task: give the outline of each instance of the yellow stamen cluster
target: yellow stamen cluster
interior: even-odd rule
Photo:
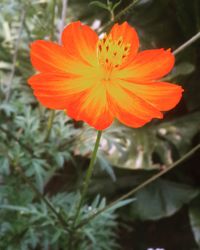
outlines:
[[[109,36],[105,35],[103,38],[104,39],[99,40],[97,49],[99,64],[102,65],[107,73],[106,76],[106,80],[108,80],[110,76],[111,71],[115,68],[118,68],[126,59],[129,53],[130,49],[130,44],[124,44],[123,42],[123,38],[121,37],[118,38],[118,40],[113,40],[110,34]]]

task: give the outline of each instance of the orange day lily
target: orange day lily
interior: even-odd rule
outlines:
[[[62,34],[62,46],[49,41],[37,40],[31,44],[31,61],[33,65],[40,73],[30,77],[28,81],[34,91],[36,97],[40,103],[49,108],[59,110],[65,110],[69,116],[75,119],[84,121],[98,130],[102,130],[108,127],[112,122],[115,117],[122,123],[128,126],[136,128],[142,126],[154,118],[163,118],[161,111],[166,111],[174,108],[181,98],[183,89],[179,86],[161,81],[160,78],[167,74],[173,68],[175,59],[170,50],[159,49],[147,50],[142,52],[138,52],[139,42],[136,31],[126,22],[120,25],[115,23],[109,34],[100,39],[96,33],[89,27],[78,21],[70,24],[65,28]]]

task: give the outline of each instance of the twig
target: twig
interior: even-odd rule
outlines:
[[[105,208],[101,209],[92,215],[87,219],[81,222],[77,227],[78,228],[82,227],[84,225],[97,216],[109,209],[116,204],[121,201],[125,199],[126,199],[134,194],[157,179],[165,174],[177,166],[182,163],[190,157],[200,149],[200,144],[199,144],[196,146],[182,157],[171,165],[162,171],[154,175],[150,178],[148,179],[144,182],[124,195],[123,195],[118,199],[113,202],[112,202],[107,206]]]
[[[61,44],[62,32],[64,28],[65,24],[66,15],[67,7],[67,2],[68,2],[67,0],[63,0],[62,3],[62,8],[61,21],[59,33],[59,39],[58,37],[59,44]],[[46,134],[45,141],[48,141],[49,137],[51,133],[52,128],[55,115],[55,110],[51,110],[50,113],[47,124],[47,132]],[[54,31],[51,31],[51,39],[52,39],[54,35]],[[54,21],[52,21],[52,26],[54,23]],[[54,0],[54,4],[55,2],[55,0]],[[54,16],[53,17],[54,19]]]
[[[67,9],[68,0],[62,0],[62,7],[61,22],[59,36],[59,44],[61,44],[61,42],[62,32],[65,26],[65,22]]]
[[[107,28],[115,22],[119,20],[122,16],[126,14],[130,9],[134,7],[134,5],[140,0],[133,0],[130,4],[121,11],[113,18],[108,22],[101,28],[100,32],[104,32]]]
[[[69,227],[68,229],[69,226],[62,216],[58,213],[54,207],[50,202],[50,201],[43,196],[43,194],[41,194],[29,179],[24,173],[22,168],[18,166],[15,166],[15,169],[17,172],[30,187],[33,191],[39,198],[45,202],[45,203],[49,208],[52,212],[53,213],[54,213],[60,222],[62,226],[64,226],[65,229],[69,232],[70,232]]]
[[[17,138],[13,133],[8,130],[3,128],[3,127],[0,126],[0,130],[10,137],[11,138],[13,139],[18,143],[32,155],[34,155],[34,152],[31,147],[28,146]]]
[[[100,32],[104,32],[108,27],[118,20],[124,15],[132,8],[133,8],[136,3],[140,1],[138,0],[133,0],[132,3],[131,3],[120,12],[112,19],[103,26],[100,30]],[[200,32],[199,32],[183,44],[177,48],[177,49],[173,51],[173,54],[176,55],[178,54],[185,49],[195,42],[197,40],[200,38]]]
[[[12,67],[10,75],[8,82],[6,96],[5,100],[6,100],[7,103],[10,97],[11,89],[11,88],[14,76],[15,76],[16,64],[17,61],[19,48],[21,40],[23,28],[26,14],[26,6],[23,8],[22,8],[20,24],[18,35],[14,48],[14,52],[12,64]]]
[[[199,32],[183,44],[177,48],[177,49],[173,51],[173,54],[176,55],[178,54],[185,49],[195,42],[197,40],[200,38],[200,32]]]
[[[55,20],[55,14],[56,0],[53,0],[52,7],[52,12],[51,25],[50,40],[53,40],[54,38],[55,30],[54,26]]]

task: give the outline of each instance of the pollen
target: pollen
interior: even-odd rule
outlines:
[[[128,43],[124,43],[123,38],[121,35],[117,40],[113,40],[111,35],[107,36],[106,34],[103,38],[104,39],[99,40],[97,47],[97,55],[100,66],[101,64],[105,70],[110,72],[114,69],[118,67],[123,63],[125,62],[129,53],[130,49],[130,44]]]

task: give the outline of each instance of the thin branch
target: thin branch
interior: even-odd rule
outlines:
[[[154,175],[145,181],[135,188],[130,191],[124,195],[123,195],[118,199],[112,202],[107,206],[105,208],[101,209],[95,213],[85,220],[80,223],[77,227],[78,228],[79,228],[86,224],[97,216],[109,209],[113,207],[114,205],[123,200],[126,199],[134,194],[154,181],[168,172],[176,167],[182,163],[190,157],[200,149],[200,144],[199,144],[196,146],[182,157],[171,165],[162,171]]]
[[[16,171],[21,177],[30,187],[33,191],[38,197],[39,198],[43,201],[44,201],[44,202],[55,215],[58,219],[62,226],[69,232],[70,230],[68,228],[69,226],[62,216],[58,213],[54,207],[50,202],[50,201],[43,196],[43,193],[42,195],[29,179],[24,173],[22,168],[18,166],[15,166],[15,169]]]
[[[68,0],[63,0],[62,3],[62,7],[61,22],[59,32],[59,39],[58,37],[59,44],[61,44],[62,32],[64,28],[65,24],[66,14],[67,10],[67,6]],[[52,128],[55,115],[55,110],[51,110],[50,113],[47,124],[47,131],[45,139],[45,141],[48,141],[49,137],[51,133]],[[54,32],[51,32],[51,38],[53,38],[53,36]],[[54,0],[54,4],[55,2],[55,0]],[[53,23],[54,25],[54,20]]]
[[[18,166],[15,166],[15,169],[18,173],[30,187],[33,191],[38,197],[39,198],[45,202],[46,204],[50,209],[57,217],[60,222],[64,227],[67,231],[71,231],[67,228],[68,226],[68,225],[59,213],[55,210],[53,206],[37,189],[28,178],[24,173],[22,168]],[[25,149],[31,154],[29,155],[34,155],[34,153],[32,149],[30,148],[25,144],[19,140],[18,139],[17,137],[7,130],[1,127],[0,126],[0,130],[5,133],[17,142]]]
[[[55,39],[54,38],[55,30],[54,26],[55,20],[55,14],[56,0],[53,0],[52,4],[52,8],[51,13],[52,11],[51,24],[50,39],[51,40]]]
[[[50,113],[50,114],[48,118],[47,126],[45,140],[43,141],[47,142],[51,133],[52,125],[53,127],[53,122],[55,115],[55,110],[51,110]],[[54,39],[55,31],[55,12],[56,4],[56,0],[53,0],[52,5],[52,12],[51,23],[50,40],[53,40]]]
[[[14,52],[12,64],[12,67],[10,75],[8,82],[6,96],[5,101],[6,99],[6,103],[9,100],[11,91],[11,88],[14,76],[15,76],[16,64],[17,61],[19,48],[21,40],[23,28],[24,27],[24,23],[26,14],[26,7],[23,7],[21,13],[20,25],[18,35],[14,48]]]
[[[63,30],[65,26],[65,22],[67,9],[68,0],[63,0],[62,3],[62,7],[61,22],[60,26],[59,39],[59,44],[61,44],[61,39]]]
[[[173,52],[174,55],[176,55],[183,51],[184,50],[200,38],[200,32],[199,32],[191,38],[175,50]]]
[[[117,21],[123,16],[129,12],[131,8],[133,8],[136,3],[140,1],[138,0],[133,0],[130,4],[117,14],[114,19],[113,19],[108,22],[101,28],[100,32],[104,32],[107,28],[115,22]]]
[[[31,147],[28,146],[16,137],[13,133],[6,129],[1,126],[0,125],[0,130],[3,132],[12,139],[14,140],[22,147],[26,150],[32,155],[34,155],[34,152]]]
[[[136,3],[140,1],[138,0],[133,0],[132,3],[131,3],[116,15],[115,18],[106,23],[100,30],[100,32],[102,32],[106,31],[107,28],[111,25],[117,21],[123,16],[132,8],[133,8]],[[199,39],[200,39],[200,32],[199,32],[191,38],[180,46],[175,50],[173,52],[174,55],[176,55],[178,54],[194,43],[196,41]]]

